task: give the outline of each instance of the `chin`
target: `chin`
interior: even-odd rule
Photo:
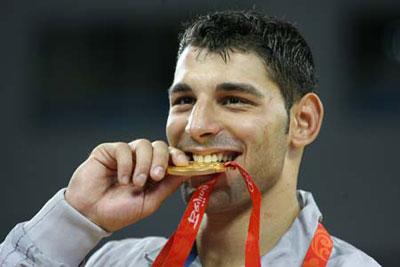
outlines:
[[[235,172],[227,171],[227,173],[219,177],[217,183],[215,184],[213,192],[211,193],[208,205],[206,212],[210,214],[215,213],[222,213],[227,212],[233,210],[237,211],[241,209],[251,207],[251,199],[245,184],[240,175]],[[181,193],[181,196],[186,206],[196,189],[196,186],[192,186],[202,184],[200,183],[198,184],[188,181],[183,183],[180,189]]]
[[[252,204],[250,196],[249,196],[246,188],[243,188],[244,191],[237,192],[233,191],[228,188],[218,189],[212,193],[208,204],[207,211],[206,209],[207,214],[215,214],[231,212],[238,213],[238,214],[247,209],[251,208]]]

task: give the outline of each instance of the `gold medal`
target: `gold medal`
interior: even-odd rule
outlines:
[[[202,163],[191,161],[190,160],[189,165],[185,166],[169,166],[167,169],[167,173],[172,175],[181,176],[196,176],[212,174],[225,172],[225,167],[223,163],[214,162],[212,163]]]

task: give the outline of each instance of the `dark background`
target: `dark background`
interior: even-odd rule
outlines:
[[[306,152],[299,180],[299,188],[312,191],[325,217],[325,224],[331,233],[355,245],[375,258],[384,266],[398,266],[400,247],[399,208],[400,192],[399,169],[400,57],[400,1],[319,1],[149,1],[72,1],[68,0],[10,1],[0,0],[0,88],[1,140],[0,241],[15,224],[30,219],[56,191],[66,186],[72,173],[98,143],[112,141],[130,141],[139,137],[153,139],[165,139],[164,129],[168,107],[166,90],[172,80],[177,48],[177,33],[181,28],[181,21],[200,13],[228,8],[261,8],[271,15],[285,18],[296,23],[312,48],[317,67],[320,84],[318,90],[326,109],[325,121],[319,138]],[[168,236],[177,224],[184,207],[176,193],[150,218],[115,234],[110,238],[115,239],[132,236],[163,235]]]

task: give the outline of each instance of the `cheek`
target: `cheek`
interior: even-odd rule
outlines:
[[[237,136],[241,140],[243,140],[246,144],[247,142],[247,146],[251,146],[261,144],[265,144],[263,143],[268,142],[268,134],[267,129],[269,129],[268,122],[267,124],[265,119],[256,119],[252,118],[254,119],[241,120],[240,123],[240,131],[238,131]],[[247,148],[250,149],[250,147]]]
[[[180,137],[184,132],[184,130],[186,126],[187,121],[186,117],[173,115],[169,114],[166,126],[166,133],[169,145],[174,146],[178,143]]]

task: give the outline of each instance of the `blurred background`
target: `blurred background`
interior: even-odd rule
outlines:
[[[399,160],[400,110],[400,2],[394,0],[366,1],[322,1],[318,0],[302,1],[281,0],[277,1],[144,1],[102,0],[90,1],[44,0],[40,1],[0,0],[0,103],[1,125],[0,241],[4,238],[16,223],[30,219],[56,191],[66,186],[73,172],[97,144],[110,141],[130,141],[140,137],[165,140],[164,128],[168,109],[167,89],[172,80],[178,41],[177,36],[182,22],[197,14],[229,8],[240,9],[254,7],[269,14],[295,22],[313,50],[320,83],[318,90],[326,109],[325,122],[319,138],[306,152],[298,186],[312,192],[325,217],[325,224],[331,233],[353,244],[372,256],[384,266],[397,266],[400,261],[400,218],[398,206],[400,202]],[[178,193],[164,204],[159,212],[138,224],[112,235],[109,239],[155,235],[169,236],[176,226],[184,208]]]

